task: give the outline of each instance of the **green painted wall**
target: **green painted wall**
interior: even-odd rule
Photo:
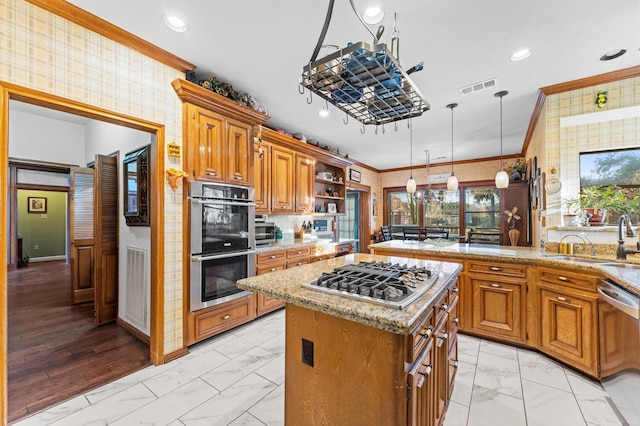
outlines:
[[[66,252],[67,201],[67,192],[61,192],[23,190],[18,190],[18,234],[23,240],[23,249],[30,259],[54,256],[64,256]],[[28,197],[42,197],[47,199],[47,213],[28,213]]]

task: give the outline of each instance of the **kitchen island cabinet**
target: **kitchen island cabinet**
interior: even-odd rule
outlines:
[[[448,358],[457,352],[457,322],[449,320],[456,317],[458,264],[415,260],[409,262],[441,272],[440,277],[428,291],[405,309],[388,307],[305,288],[300,285],[342,265],[375,260],[407,263],[406,259],[360,254],[352,254],[299,267],[292,271],[276,271],[266,276],[249,278],[237,281],[240,288],[286,301],[285,400],[285,424],[300,424],[300,418],[308,425],[335,424],[398,425],[436,425],[442,423],[451,391],[451,368],[455,368],[457,361]]]

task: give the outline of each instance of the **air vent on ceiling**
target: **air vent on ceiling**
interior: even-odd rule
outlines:
[[[466,95],[493,87],[497,85],[497,78],[493,78],[482,82],[475,83],[461,88],[459,90],[462,95]]]

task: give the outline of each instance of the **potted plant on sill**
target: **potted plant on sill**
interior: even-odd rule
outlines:
[[[607,213],[613,211],[621,213],[628,213],[630,208],[630,200],[628,192],[615,185],[608,185],[606,186],[589,186],[581,188],[579,197],[570,199],[567,203],[569,211],[575,210],[575,206],[579,205],[587,219],[587,224],[591,226],[606,226],[606,221]]]

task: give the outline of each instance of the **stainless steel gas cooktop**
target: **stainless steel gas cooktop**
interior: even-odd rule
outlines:
[[[426,292],[438,279],[440,274],[427,268],[373,261],[342,266],[329,273],[323,273],[318,279],[308,283],[302,283],[303,287],[315,290],[400,309],[405,308]]]

